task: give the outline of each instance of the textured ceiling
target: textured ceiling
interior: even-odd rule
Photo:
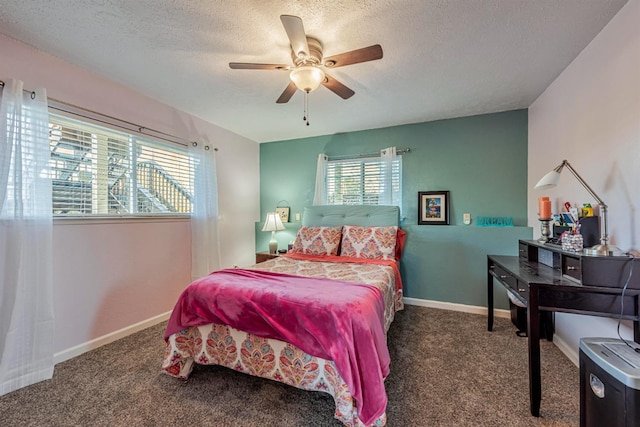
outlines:
[[[625,4],[627,0],[271,0],[56,0],[0,0],[0,32],[208,121],[259,142],[298,138],[495,112],[528,107]],[[325,57],[374,44],[382,45],[384,57],[380,60],[333,69],[331,75],[355,91],[355,95],[345,101],[323,87],[310,94],[310,127],[303,123],[303,94],[298,91],[286,105],[274,103],[289,82],[286,71],[230,70],[228,62],[291,63],[288,39],[279,18],[281,14],[301,16],[307,34],[323,42]]]

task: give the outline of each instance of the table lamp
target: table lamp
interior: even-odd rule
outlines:
[[[275,254],[277,250],[277,241],[275,237],[275,232],[277,231],[284,230],[285,228],[282,222],[278,213],[274,212],[268,212],[262,231],[272,231],[271,239],[269,243],[269,254]]]
[[[604,202],[582,178],[570,164],[567,160],[563,160],[562,163],[553,170],[545,175],[534,187],[537,190],[547,189],[555,187],[559,181],[561,172],[565,166],[598,203],[600,209],[601,225],[601,230],[600,244],[589,248],[585,248],[583,252],[585,255],[598,256],[613,256],[621,255],[622,251],[618,248],[608,244],[608,239],[607,205]]]

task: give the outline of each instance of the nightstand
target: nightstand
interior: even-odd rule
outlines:
[[[276,254],[271,254],[268,252],[260,252],[256,253],[256,264],[259,263],[278,257],[281,254],[275,253]]]

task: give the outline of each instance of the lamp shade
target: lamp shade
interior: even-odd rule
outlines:
[[[311,92],[318,88],[325,78],[325,73],[320,68],[307,65],[293,69],[290,74],[290,79],[296,86],[299,89],[306,92]]]
[[[560,178],[560,171],[552,170],[540,179],[534,188],[537,190],[541,190],[548,189],[555,187],[558,183]]]
[[[282,222],[278,213],[274,212],[268,212],[262,231],[277,231],[284,230],[285,228]]]

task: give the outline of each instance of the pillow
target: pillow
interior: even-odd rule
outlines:
[[[291,252],[310,255],[337,255],[341,237],[342,226],[322,227],[316,227],[302,226],[298,231]]]
[[[344,230],[341,248],[341,256],[371,259],[390,260],[396,260],[396,243],[398,227],[394,226],[373,227],[357,226],[352,226],[346,225],[343,230]]]
[[[395,255],[396,261],[400,261],[402,254],[406,238],[406,232],[398,227],[397,233]]]

